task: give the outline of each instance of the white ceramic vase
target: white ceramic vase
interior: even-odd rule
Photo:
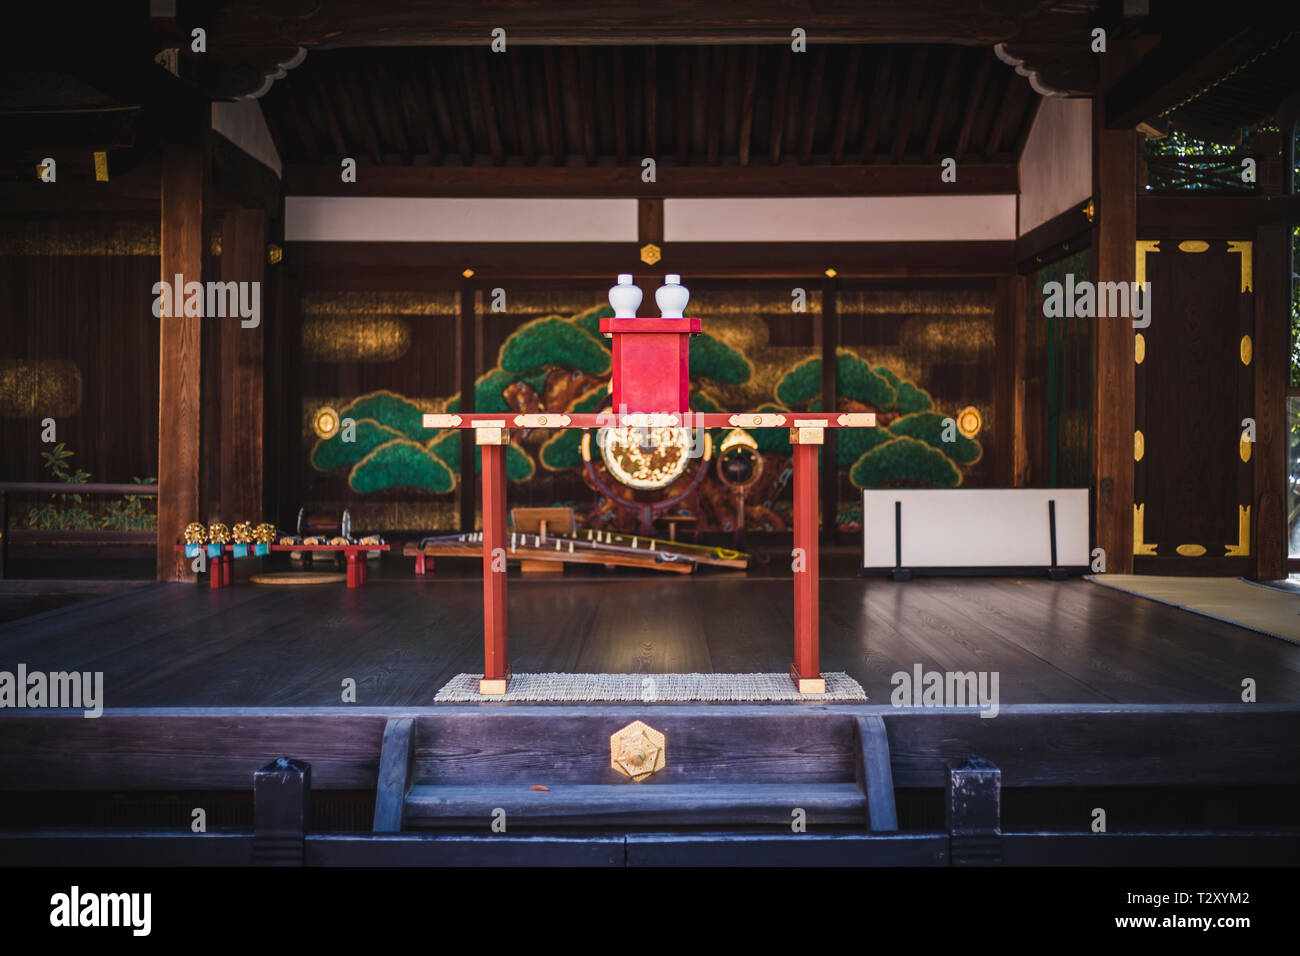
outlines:
[[[670,274],[665,276],[664,284],[656,290],[655,299],[660,311],[662,318],[673,319],[683,318],[685,309],[690,297],[689,289],[680,283],[680,275]]]
[[[633,284],[633,274],[619,274],[617,278],[617,284],[609,289],[608,297],[610,304],[614,308],[615,318],[635,318],[643,297],[642,289]]]

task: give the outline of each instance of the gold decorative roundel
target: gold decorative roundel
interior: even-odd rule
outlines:
[[[339,415],[332,407],[324,406],[317,410],[313,417],[312,426],[314,431],[321,439],[326,440],[333,437],[337,433],[339,425]]]
[[[982,427],[982,417],[977,408],[969,406],[960,410],[957,415],[956,421],[958,429],[967,439],[973,439],[980,431]]]
[[[634,426],[602,427],[596,437],[606,466],[616,479],[632,488],[647,490],[663,488],[671,484],[684,472],[689,461],[691,449],[691,430],[686,428]]]

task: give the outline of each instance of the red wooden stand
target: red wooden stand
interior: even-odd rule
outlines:
[[[476,431],[476,441],[482,452],[483,590],[484,618],[484,675],[480,683],[480,694],[505,694],[510,674],[507,651],[507,606],[506,595],[507,573],[506,546],[506,479],[505,466],[509,434],[507,429],[481,428]]]
[[[601,318],[600,331],[612,337],[612,413],[480,414],[424,414],[422,424],[429,429],[474,428],[482,456],[483,585],[484,603],[484,675],[479,687],[480,694],[504,695],[510,676],[507,653],[505,460],[511,427],[538,429],[662,425],[670,427],[789,428],[794,452],[794,654],[790,673],[800,693],[824,694],[826,685],[819,672],[818,457],[826,427],[874,427],[874,413],[692,413],[689,408],[689,337],[702,331],[699,318],[660,318]],[[422,560],[417,558],[417,575],[423,572]]]
[[[506,553],[506,454],[511,426],[522,428],[595,428],[607,425],[643,425],[646,414],[510,414],[468,413],[460,414],[426,414],[422,422],[427,429],[473,428],[482,454],[482,486],[484,597],[484,676],[480,684],[480,694],[504,694],[511,676],[507,654]],[[818,458],[826,427],[874,427],[876,417],[870,413],[708,413],[692,415],[688,423],[695,427],[789,428],[794,454],[794,572],[795,632],[791,676],[801,694],[820,694],[826,691],[819,669]],[[686,425],[683,415],[666,415],[666,425]]]
[[[344,553],[347,562],[346,583],[347,588],[359,588],[366,584],[368,577],[366,553],[370,551],[388,551],[391,545],[384,544],[380,545],[369,544],[365,545],[271,545],[269,551],[299,551],[304,553],[304,565],[309,566],[312,553],[318,551]],[[233,545],[226,544],[221,555],[209,558],[209,585],[211,589],[223,589],[233,585]],[[184,551],[185,545],[177,545],[175,550]]]

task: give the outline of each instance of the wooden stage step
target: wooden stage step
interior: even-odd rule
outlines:
[[[695,708],[589,705],[521,710],[453,710],[390,718],[385,726],[379,764],[375,832],[396,832],[411,828],[490,827],[503,810],[507,827],[713,825],[764,825],[791,829],[791,823],[850,824],[880,832],[897,830],[889,746],[882,717],[832,705],[803,708],[745,706],[708,711]],[[640,720],[652,735],[662,735],[662,746],[636,735],[626,752],[640,761],[648,750],[657,769],[637,782],[615,766],[612,738]]]
[[[408,827],[441,826],[483,826],[490,822],[497,808],[505,809],[508,821],[521,821],[529,825],[562,825],[579,826],[689,823],[699,825],[791,825],[795,807],[803,810],[810,824],[864,824],[867,797],[856,783],[822,784],[639,784],[631,782],[621,785],[567,785],[542,791],[523,786],[414,786],[405,801],[405,822]]]

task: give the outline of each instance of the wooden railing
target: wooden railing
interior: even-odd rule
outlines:
[[[11,494],[41,494],[48,493],[66,495],[127,495],[143,497],[158,497],[158,484],[113,483],[29,482],[0,482],[0,580],[5,577],[8,564],[8,552],[11,535],[9,523],[9,498]],[[118,532],[86,531],[85,534],[112,535]]]

